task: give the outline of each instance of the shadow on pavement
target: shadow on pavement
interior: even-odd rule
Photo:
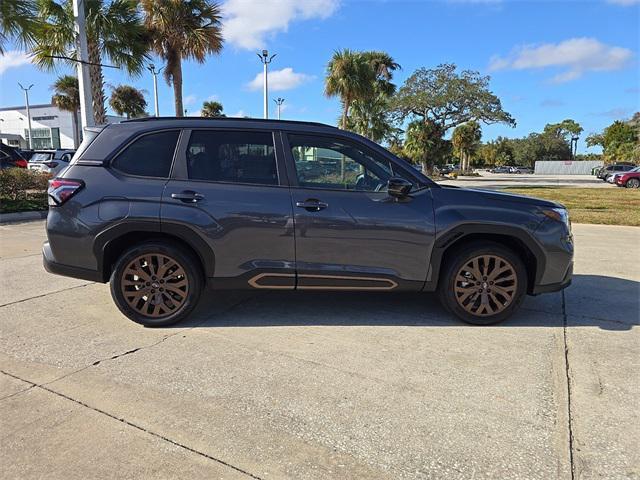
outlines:
[[[175,326],[179,328],[192,327],[257,327],[290,326],[468,326],[444,310],[434,293],[317,292],[289,291],[227,292],[209,292],[196,311],[192,318]],[[573,285],[565,291],[565,308],[569,327],[580,326],[590,326],[610,330],[629,330],[639,323],[639,304],[640,282],[611,277],[592,275],[574,275]],[[523,308],[510,319],[493,327],[561,327],[564,322],[561,292],[533,297],[526,297]],[[225,295],[226,306],[220,306],[219,295]]]

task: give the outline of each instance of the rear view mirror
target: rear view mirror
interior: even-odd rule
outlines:
[[[393,177],[388,180],[387,189],[388,195],[397,198],[401,198],[407,196],[410,192],[413,185],[408,181],[402,178],[397,177]]]

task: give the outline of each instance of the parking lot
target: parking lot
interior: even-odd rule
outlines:
[[[469,187],[497,189],[498,188],[526,186],[545,187],[565,187],[588,188],[612,188],[616,186],[590,175],[546,175],[524,174],[494,174],[486,171],[478,172],[482,177],[461,177],[455,180],[446,180],[437,182],[446,185],[455,185]]]
[[[41,265],[40,247],[45,235],[43,221],[0,226],[0,436],[0,461],[4,478],[281,478],[304,479],[339,478],[465,478],[582,479],[640,477],[640,329],[639,228],[574,224],[577,251],[574,284],[564,292],[527,299],[519,315],[501,326],[469,327],[446,314],[431,295],[304,293],[210,294],[193,320],[173,328],[146,329],[125,319],[112,303],[108,286],[46,274]]]

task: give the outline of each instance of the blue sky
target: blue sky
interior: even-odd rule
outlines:
[[[628,117],[640,108],[640,4],[638,0],[547,1],[487,0],[381,1],[319,0],[228,0],[224,3],[226,44],[222,54],[208,59],[204,65],[189,62],[184,65],[184,98],[189,114],[196,114],[204,100],[215,99],[223,102],[226,114],[262,117],[262,95],[260,82],[251,83],[262,70],[255,52],[264,47],[277,54],[272,64],[271,97],[285,97],[283,118],[309,120],[335,123],[340,113],[339,101],[323,97],[323,78],[326,64],[334,50],[344,48],[386,50],[403,66],[394,79],[399,85],[418,67],[430,68],[445,62],[457,64],[460,69],[472,69],[491,76],[491,88],[502,100],[504,108],[518,121],[517,129],[496,125],[483,127],[483,139],[491,139],[498,135],[523,136],[533,131],[541,131],[546,123],[572,117],[583,125],[586,133],[599,131],[616,119]],[[20,105],[24,100],[16,82],[33,83],[31,103],[45,103],[51,99],[50,86],[56,75],[39,71],[29,64],[25,54],[10,46],[8,54],[0,58],[0,106]],[[105,69],[106,82],[113,85],[128,83],[144,90],[152,113],[152,82],[150,74],[132,79],[117,70]],[[173,114],[172,89],[160,80],[160,114]],[[275,105],[271,99],[271,114],[275,113]],[[69,69],[61,68],[59,73],[69,73]],[[586,151],[581,140],[579,151]]]

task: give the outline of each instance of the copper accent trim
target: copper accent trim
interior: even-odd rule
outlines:
[[[249,285],[255,288],[260,289],[272,289],[291,290],[295,289],[295,285],[276,285],[272,286],[268,285],[263,285],[259,283],[260,280],[267,277],[291,278],[295,278],[295,274],[277,273],[261,273],[251,278],[248,282]]]
[[[341,276],[335,275],[322,275],[300,274],[299,278],[333,279],[344,280],[365,281],[383,283],[387,283],[387,286],[310,286],[298,285],[297,289],[304,290],[391,290],[399,286],[394,280],[372,277]]]
[[[384,283],[387,285],[375,286],[312,286],[298,285],[297,289],[302,290],[349,290],[356,291],[360,290],[375,291],[380,291],[393,290],[399,285],[391,279],[371,277],[342,276],[336,275],[321,275],[299,274],[297,278],[332,279],[341,280],[364,281],[371,282]],[[258,282],[264,278],[272,277],[289,278],[295,277],[295,274],[273,273],[262,273],[251,278],[248,282],[250,286],[260,289],[283,289],[291,290],[297,287],[291,286],[273,286],[261,284]]]

